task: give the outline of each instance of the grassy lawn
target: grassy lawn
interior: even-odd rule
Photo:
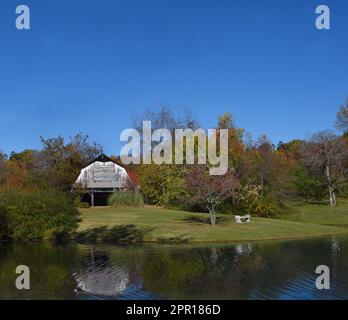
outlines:
[[[332,208],[326,204],[314,204],[292,203],[287,204],[286,209],[281,212],[281,218],[287,220],[291,221],[295,221],[325,225],[348,227],[348,200],[338,200],[338,206]]]
[[[252,222],[247,224],[236,224],[232,216],[222,215],[218,217],[218,223],[214,228],[204,221],[209,217],[205,214],[193,213],[174,210],[169,210],[157,208],[122,208],[97,207],[88,209],[81,209],[82,219],[79,229],[81,231],[96,227],[105,226],[111,227],[116,225],[133,224],[139,227],[149,227],[154,229],[144,238],[148,241],[155,241],[159,238],[174,238],[189,239],[190,242],[212,242],[245,241],[261,240],[282,239],[291,239],[324,235],[348,232],[348,230],[339,227],[285,220],[271,219],[252,218]]]

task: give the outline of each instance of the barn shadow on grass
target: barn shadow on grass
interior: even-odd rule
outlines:
[[[124,225],[115,226],[111,228],[104,226],[98,227],[79,232],[76,236],[76,241],[82,243],[106,243],[122,245],[136,244],[140,244],[144,242],[144,237],[151,232],[154,228],[140,228],[132,224]]]

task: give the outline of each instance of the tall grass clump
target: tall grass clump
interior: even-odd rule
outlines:
[[[144,205],[144,200],[143,195],[139,192],[116,192],[109,198],[108,202],[110,206],[115,207],[120,207],[124,206],[129,207],[143,207]]]

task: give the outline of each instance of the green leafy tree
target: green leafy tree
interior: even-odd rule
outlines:
[[[337,114],[336,118],[336,122],[335,124],[337,129],[341,130],[345,132],[348,132],[348,97],[346,101],[340,108],[340,110]]]
[[[187,194],[184,177],[185,175],[185,166],[167,165],[152,165],[142,165],[140,171],[139,169],[140,175],[141,190],[145,197],[147,203],[166,206],[178,204],[178,200],[183,196]]]
[[[70,138],[68,143],[61,137],[45,139],[41,138],[43,149],[40,153],[39,158],[39,164],[42,178],[44,177],[48,187],[64,191],[70,191],[73,183],[74,183],[81,169],[98,156],[102,151],[102,147],[94,142],[90,144],[88,135],[79,134]]]
[[[321,180],[317,177],[311,174],[307,169],[302,166],[300,166],[294,174],[294,183],[297,195],[304,199],[307,204],[314,199],[318,201],[323,200],[325,193],[325,186]]]
[[[5,180],[6,172],[6,155],[0,151],[0,187],[4,184]]]
[[[0,221],[2,233],[2,238],[7,238],[15,240],[33,240],[40,239],[52,236],[56,236],[70,233],[77,228],[79,220],[79,213],[74,202],[74,199],[64,194],[51,191],[33,191],[19,190],[15,188],[8,188],[0,192]]]
[[[250,142],[247,149],[247,163],[246,172],[242,180],[243,185],[259,185],[261,188],[261,198],[269,199],[277,203],[281,203],[287,195],[291,181],[294,162],[291,158],[287,157],[285,153],[281,150],[276,150],[274,146],[267,136],[261,135],[256,142]]]

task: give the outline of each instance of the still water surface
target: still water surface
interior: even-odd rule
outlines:
[[[0,299],[348,299],[348,237],[329,237],[327,238],[295,241],[261,242],[238,244],[190,246],[146,245],[138,247],[121,247],[105,245],[81,245],[73,243],[61,245],[47,243],[26,245],[22,244],[0,244]],[[18,291],[15,287],[15,267],[22,264],[29,266],[31,271],[31,291]],[[316,289],[315,284],[316,275],[315,270],[318,265],[328,265],[331,271],[331,289],[323,291]]]

